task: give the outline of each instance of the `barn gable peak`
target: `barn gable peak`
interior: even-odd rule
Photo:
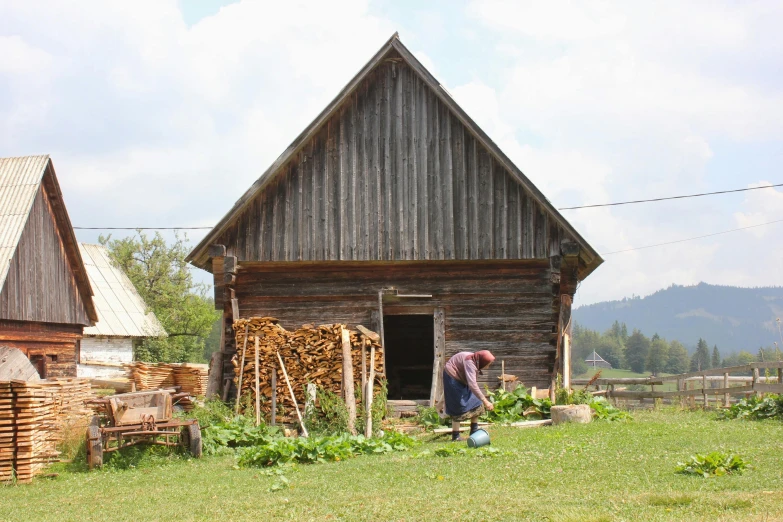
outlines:
[[[258,179],[187,257],[193,264],[210,270],[209,245],[225,244],[231,254],[244,261],[298,261],[343,260],[362,261],[514,259],[543,258],[561,254],[561,244],[572,253],[578,251],[580,280],[604,261],[531,182],[464,111],[438,81],[401,42],[396,32],[337,96]]]

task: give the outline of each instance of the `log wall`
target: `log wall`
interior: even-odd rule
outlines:
[[[0,320],[0,344],[18,349],[31,359],[43,378],[58,377],[76,377],[77,373],[78,352],[83,329],[81,325],[54,324]]]
[[[436,308],[443,308],[445,319],[446,358],[460,351],[489,350],[505,362],[506,372],[516,375],[525,385],[545,388],[549,386],[555,360],[557,326],[560,310],[559,285],[552,285],[550,261],[529,261],[406,263],[340,263],[298,264],[295,269],[283,264],[240,264],[235,287],[241,317],[270,316],[278,318],[286,329],[294,329],[306,323],[322,324],[343,323],[353,326],[363,324],[378,331],[378,325],[373,323],[373,313],[378,311],[378,290],[394,286],[401,294],[432,294],[432,298],[397,298],[389,291],[384,299],[384,315],[413,314],[433,314]],[[480,379],[493,388],[498,385],[499,362]]]

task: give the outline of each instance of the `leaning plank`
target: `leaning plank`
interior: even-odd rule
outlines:
[[[529,428],[545,426],[553,424],[551,419],[545,419],[543,420],[526,421],[516,422],[508,425],[512,427],[523,428]]]
[[[380,342],[380,336],[379,334],[368,329],[362,325],[357,325],[357,329],[365,336],[372,341],[376,342]]]
[[[308,437],[308,433],[303,421],[289,378],[286,369],[285,365],[282,358],[277,351],[277,357],[279,361],[287,386],[291,396],[292,401],[295,407],[295,409],[302,431],[304,437]]]

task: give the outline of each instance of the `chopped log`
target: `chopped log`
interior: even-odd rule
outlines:
[[[551,411],[551,419],[553,424],[556,425],[564,423],[589,423],[592,419],[592,410],[589,405],[583,404],[579,405],[562,405],[552,406]]]
[[[356,435],[356,405],[354,385],[354,379],[353,364],[351,354],[350,336],[348,330],[341,326],[341,337],[343,365],[343,386],[345,397],[344,397],[348,413],[348,430],[352,435]]]

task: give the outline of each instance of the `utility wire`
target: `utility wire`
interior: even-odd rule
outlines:
[[[601,255],[603,256],[632,251],[674,244],[710,237],[733,232],[759,227],[777,223],[783,222],[783,219],[768,222],[724,231],[678,240],[667,242],[644,246],[631,248],[617,251],[602,253]]]
[[[188,230],[209,229],[214,228],[210,226],[204,226],[202,227],[73,227],[73,229],[86,230]]]
[[[642,203],[664,201],[669,200],[690,198],[740,192],[763,189],[778,187],[783,186],[783,182],[779,184],[767,185],[759,187],[753,187],[737,189],[695,194],[674,196],[649,199],[628,201],[611,203],[566,207],[560,208],[557,210],[571,210],[589,208],[606,207]]]

